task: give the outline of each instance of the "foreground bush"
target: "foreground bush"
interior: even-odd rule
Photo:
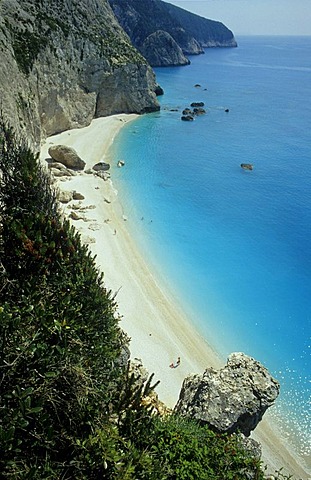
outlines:
[[[39,165],[37,159],[25,145],[17,145],[11,130],[2,126],[0,149],[0,212],[1,224],[0,257],[1,272],[0,289],[0,355],[1,377],[0,470],[13,478],[35,475],[35,471],[55,469],[73,469],[68,463],[76,447],[76,438],[87,438],[95,426],[107,422],[110,405],[114,398],[122,373],[118,364],[121,348],[125,339],[118,326],[115,303],[110,292],[104,288],[102,275],[97,271],[94,260],[69,224],[61,219],[48,177]]]

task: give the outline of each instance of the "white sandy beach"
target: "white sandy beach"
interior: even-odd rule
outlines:
[[[190,373],[203,373],[206,367],[218,368],[224,364],[217,354],[195,330],[188,321],[164,279],[158,279],[148,264],[148,259],[142,257],[129,233],[127,226],[132,218],[125,219],[126,212],[120,201],[111,181],[106,181],[96,176],[82,172],[64,181],[56,180],[61,190],[74,190],[82,194],[85,198],[81,203],[82,209],[76,212],[84,215],[86,219],[72,222],[97,258],[97,264],[104,273],[106,287],[117,293],[117,301],[122,319],[121,326],[131,338],[130,349],[133,358],[140,358],[149,372],[155,374],[154,379],[162,381],[157,389],[160,399],[170,407],[175,406],[183,379]],[[109,148],[120,129],[127,122],[135,119],[137,115],[117,115],[94,120],[90,126],[65,132],[47,139],[42,147],[41,156],[43,163],[48,156],[47,152],[51,144],[62,144],[72,146],[86,163],[85,171],[101,160],[109,163]],[[258,426],[254,437],[263,444],[263,461],[269,464],[269,473],[283,466],[284,471],[304,480],[311,478],[311,474],[285,442],[274,432],[269,417]],[[65,216],[70,215],[72,203],[79,204],[77,200],[64,205]],[[178,368],[169,368],[170,363],[177,360],[178,355],[182,359]],[[112,159],[115,167],[118,159]]]

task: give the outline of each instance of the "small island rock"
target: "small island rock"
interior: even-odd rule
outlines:
[[[185,108],[182,112],[183,115],[187,115],[191,114],[190,115],[192,114],[192,110],[189,108]]]
[[[192,104],[191,102],[191,107],[204,107],[204,102],[193,102]]]
[[[201,107],[195,107],[193,110],[194,115],[198,115],[196,116],[202,115],[206,113],[205,109]]]
[[[251,164],[246,163],[242,163],[241,166],[242,169],[247,170],[253,170],[253,165]]]

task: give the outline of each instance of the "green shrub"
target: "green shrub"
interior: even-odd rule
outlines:
[[[75,468],[70,464],[77,440],[88,438],[94,425],[107,423],[111,404],[123,375],[118,361],[122,345],[126,343],[125,335],[120,332],[113,295],[103,287],[103,275],[98,272],[94,260],[72,227],[60,218],[54,193],[51,189],[48,175],[42,170],[36,158],[24,144],[17,143],[11,130],[2,125],[0,145],[0,216],[1,220],[0,263],[2,270],[0,286],[0,361],[1,373],[0,426],[0,468],[7,478],[24,478],[31,473],[34,478],[48,478],[41,476],[44,468],[52,471],[65,470],[71,471]]]
[[[159,478],[166,480],[247,480],[260,480],[264,478],[259,461],[249,456],[239,445],[236,437],[213,433],[207,426],[202,426],[191,420],[172,415],[165,418],[154,417],[146,432],[142,426],[135,432],[136,446],[140,451],[146,451],[152,459],[154,468]],[[141,477],[141,471],[135,478],[153,478],[152,476]]]

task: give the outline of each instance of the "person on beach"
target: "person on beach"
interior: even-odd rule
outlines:
[[[170,368],[176,368],[180,365],[181,359],[180,361],[180,357],[178,357],[176,364],[176,366],[174,363],[173,361],[170,365],[169,364]]]

